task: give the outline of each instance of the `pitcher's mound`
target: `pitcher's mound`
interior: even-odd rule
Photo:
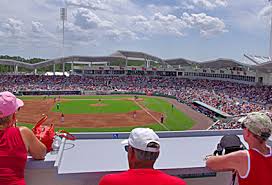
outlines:
[[[97,107],[107,106],[107,104],[90,104],[90,106]]]

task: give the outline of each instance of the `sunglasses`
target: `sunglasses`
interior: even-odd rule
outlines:
[[[127,146],[124,146],[125,151],[128,152],[129,146],[130,145],[125,145]]]
[[[242,130],[243,129],[247,128],[243,122],[241,125]]]

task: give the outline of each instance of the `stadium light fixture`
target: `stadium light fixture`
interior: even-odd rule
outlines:
[[[67,8],[60,8],[60,18],[62,22],[62,27],[63,25],[62,30],[62,57],[64,57],[64,42],[65,36],[64,38],[65,34],[64,36],[65,30],[65,21],[67,21]]]
[[[67,19],[67,8],[60,8],[60,18],[62,22],[63,27],[62,28],[62,57],[64,61],[64,46],[65,42],[64,44],[65,34],[64,36],[65,30],[65,22]],[[63,63],[62,66],[63,75],[65,75],[65,63]]]
[[[270,23],[270,41],[269,56],[271,62],[272,56],[272,15],[270,15],[270,20],[271,18]],[[270,6],[272,7],[272,0],[268,0]]]

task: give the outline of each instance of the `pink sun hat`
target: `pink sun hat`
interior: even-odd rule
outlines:
[[[14,113],[18,110],[18,108],[22,107],[24,105],[23,101],[17,98],[16,97],[16,96],[11,93],[7,91],[3,92],[0,92],[0,118],[3,118],[8,116]]]

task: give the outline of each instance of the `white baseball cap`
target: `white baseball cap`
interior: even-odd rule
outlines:
[[[132,146],[132,147],[143,151],[152,152],[159,152],[160,150],[160,144],[158,135],[151,129],[149,128],[136,128],[131,131],[131,132],[128,139],[123,141],[122,144]],[[147,145],[151,143],[155,143],[158,144],[158,147],[150,147]]]

